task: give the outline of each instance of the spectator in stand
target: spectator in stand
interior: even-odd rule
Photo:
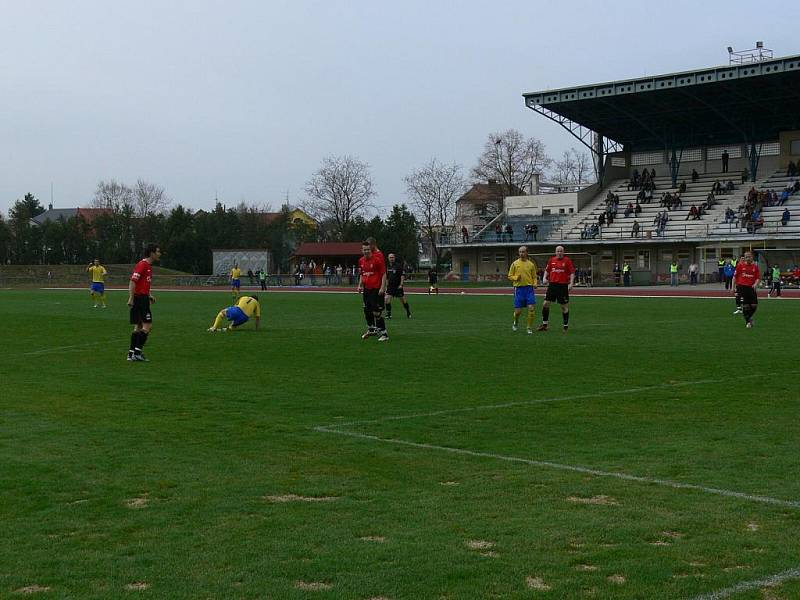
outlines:
[[[716,194],[720,193],[722,189],[722,185],[720,181],[716,179],[712,185],[711,192],[711,194]]]
[[[787,170],[786,175],[788,177],[793,177],[797,175],[798,173],[798,168],[796,164],[792,161],[790,160]]]
[[[603,212],[599,215],[598,220],[598,225],[601,227],[605,225],[606,221],[606,214],[607,213]]]
[[[642,212],[642,208],[640,204],[637,199],[635,206],[634,205],[634,210],[635,216],[638,216]]]
[[[736,214],[734,210],[732,208],[728,207],[727,209],[726,207],[725,218],[725,223],[735,223],[736,221]]]
[[[693,262],[689,265],[690,285],[698,285],[698,277],[699,267],[697,263]]]
[[[743,184],[748,180],[749,176],[749,172],[747,168],[746,167],[742,169],[741,178],[741,183]]]
[[[781,224],[782,226],[786,226],[791,219],[791,214],[788,208],[785,208],[782,214],[781,219]]]
[[[337,285],[341,285],[342,281],[343,268],[341,264],[338,264],[335,269],[336,275],[336,283]]]
[[[681,181],[681,182],[678,189],[678,193],[681,194],[685,193],[687,189],[687,186],[685,181]]]
[[[728,180],[725,185],[725,193],[730,193],[735,189],[735,185],[732,180]]]
[[[699,175],[695,168],[692,170],[691,179],[693,183],[696,183],[699,179]]]
[[[538,230],[538,226],[536,223],[532,223],[531,226],[531,231],[533,236],[533,240],[537,242]]]
[[[591,228],[591,232],[590,236],[592,240],[596,239],[600,232],[600,228],[597,224],[593,224]]]
[[[469,234],[467,229],[466,226],[462,226],[461,230],[462,242],[463,243],[465,244],[469,242]]]
[[[624,212],[624,217],[628,217],[634,212],[634,208],[632,203],[629,202]]]
[[[498,221],[495,226],[496,241],[500,242],[501,241],[502,241],[503,230],[502,226]]]
[[[509,223],[507,223],[505,227],[505,233],[508,237],[508,241],[513,241],[513,226]]]
[[[722,172],[724,173],[728,172],[729,156],[727,149],[724,149],[721,156],[722,164]]]
[[[678,210],[676,209],[682,208],[682,200],[680,194],[676,193],[673,197],[673,209]]]
[[[698,217],[698,210],[697,206],[693,204],[690,208],[688,212],[685,220],[689,220],[691,218],[695,221]]]
[[[631,237],[633,238],[637,238],[639,237],[640,229],[640,225],[638,221],[634,220],[631,232]]]
[[[735,272],[735,267],[732,263],[730,259],[726,259],[723,269],[725,288],[726,290],[730,290],[732,287],[732,283]]]

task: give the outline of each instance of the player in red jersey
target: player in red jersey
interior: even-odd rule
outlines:
[[[569,292],[574,284],[575,268],[570,258],[564,255],[564,247],[559,245],[555,248],[556,254],[549,259],[544,272],[543,283],[548,284],[545,300],[542,309],[542,323],[536,331],[547,331],[549,326],[549,304],[554,301],[561,305],[563,322],[563,331],[567,333],[569,324]]]
[[[378,250],[374,239],[369,238],[362,243],[362,256],[359,261],[360,278],[357,292],[362,293],[364,314],[369,329],[362,335],[362,339],[366,339],[372,336],[379,335],[379,341],[388,341],[389,338],[382,312],[384,308],[384,296],[386,289],[386,264],[382,253]]]
[[[749,251],[744,253],[744,260],[740,260],[737,264],[734,276],[734,280],[736,284],[737,296],[741,298],[741,306],[747,329],[753,327],[753,317],[757,309],[758,301],[756,289],[759,284],[761,276],[759,266],[753,262],[753,253]]]
[[[148,244],[145,249],[145,257],[136,266],[130,279],[128,305],[130,309],[130,323],[134,325],[127,361],[147,361],[142,351],[152,327],[152,317],[150,304],[155,303],[155,299],[150,293],[152,278],[152,264],[160,259],[161,253],[158,244]]]

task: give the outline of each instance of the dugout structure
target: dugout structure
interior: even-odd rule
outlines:
[[[796,55],[746,64],[736,64],[634,79],[525,93],[523,97],[527,107],[559,124],[592,152],[599,182],[606,182],[613,167],[625,168],[626,172],[614,176],[626,176],[631,169],[631,154],[665,154],[674,186],[687,149],[705,152],[707,148],[738,145],[744,149],[736,156],[730,151],[731,169],[747,166],[752,182],[756,180],[760,160],[766,144],[779,143],[782,162],[800,153],[800,56]]]

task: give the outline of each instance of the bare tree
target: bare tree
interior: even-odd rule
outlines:
[[[478,164],[472,169],[471,174],[475,180],[484,182],[493,179],[504,185],[508,195],[514,193],[516,189],[525,190],[531,182],[535,174],[540,174],[551,164],[552,160],[547,154],[543,142],[533,137],[527,139],[518,130],[510,130],[489,134],[482,153],[478,159]]]
[[[93,198],[91,202],[91,206],[97,208],[107,208],[111,209],[115,212],[119,212],[125,207],[133,207],[133,190],[126,185],[113,179],[107,181],[101,180],[98,184]]]
[[[573,148],[573,150],[575,161],[575,174],[578,184],[588,183],[592,183],[596,180],[593,160],[589,154],[589,153],[583,151],[579,152]]]
[[[369,165],[352,156],[335,157],[331,156],[324,159],[322,165],[315,173],[306,185],[305,190],[310,198],[302,207],[319,221],[330,220],[334,226],[334,235],[340,238],[350,222],[357,216],[362,215],[369,208],[375,195]]]
[[[168,207],[170,200],[166,195],[164,188],[156,184],[138,179],[133,189],[133,202],[134,214],[139,217],[143,217],[164,212]]]
[[[553,170],[551,176],[553,183],[564,185],[575,184],[576,163],[572,150],[563,152],[561,159],[554,161],[553,166]]]
[[[439,242],[440,233],[453,225],[456,209],[456,202],[465,190],[465,181],[462,175],[460,166],[456,164],[441,164],[434,157],[424,166],[406,176],[405,181],[412,208],[419,222],[424,237],[430,245],[438,268],[441,253]]]

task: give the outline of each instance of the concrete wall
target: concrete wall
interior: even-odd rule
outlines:
[[[793,131],[789,131],[781,132],[779,137],[780,147],[780,159],[779,166],[783,169],[787,168],[789,162],[792,161],[796,163],[800,160],[800,153],[796,153],[792,154],[791,150],[792,142],[800,142],[800,130]]]
[[[245,275],[249,269],[255,272],[263,267],[268,274],[272,266],[271,256],[269,251],[265,250],[213,250],[213,274],[220,275],[228,275],[235,262]]]
[[[569,214],[571,208],[573,212],[577,212],[578,208],[578,193],[574,192],[569,193],[529,195],[521,196],[510,196],[505,199],[505,208],[510,216],[525,215],[541,215],[543,209],[550,210],[550,214],[559,214],[559,209],[563,209],[565,214]]]

